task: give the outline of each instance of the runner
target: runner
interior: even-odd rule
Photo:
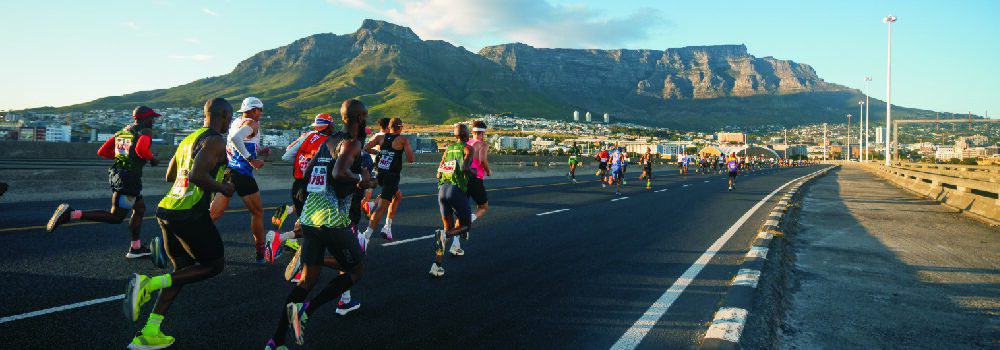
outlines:
[[[223,243],[209,213],[210,197],[217,192],[230,197],[236,189],[232,184],[223,182],[226,161],[225,138],[219,133],[228,129],[232,116],[232,107],[223,97],[206,101],[204,108],[205,117],[203,127],[184,138],[168,166],[166,180],[173,183],[170,190],[159,203],[156,215],[161,230],[165,252],[175,268],[173,273],[150,277],[139,274],[133,274],[127,286],[123,306],[126,317],[133,322],[137,321],[142,307],[148,302],[153,292],[159,291],[159,295],[145,325],[127,346],[131,349],[162,349],[173,344],[174,338],[161,333],[160,326],[171,304],[185,285],[211,278],[222,272],[225,266]]]
[[[375,138],[382,136],[386,134],[390,133],[389,126],[391,119],[383,117],[378,119],[377,121],[380,131],[373,136],[365,144],[366,155],[374,162],[377,157],[378,152],[374,151],[374,150],[379,148],[379,144],[374,142]],[[364,210],[366,218],[370,217],[376,207],[376,202],[371,200],[371,196],[374,190],[370,189],[365,192],[364,200],[362,203],[362,209]],[[373,177],[377,178],[377,168],[372,167],[372,173]]]
[[[263,160],[257,159],[258,156],[265,156],[269,153],[267,148],[259,149],[260,134],[259,129],[259,120],[262,115],[263,103],[255,97],[247,97],[242,102],[241,107],[237,112],[242,113],[241,117],[233,120],[228,130],[226,151],[228,159],[228,166],[232,182],[251,216],[250,227],[254,241],[256,254],[255,259],[257,263],[262,264],[267,262],[264,258],[265,246],[265,232],[263,224],[263,208],[258,185],[254,177],[254,169],[260,169],[264,164]],[[223,214],[228,205],[231,198],[226,196],[215,196],[210,209],[213,221],[217,221]]]
[[[487,192],[484,185],[484,180],[485,176],[491,176],[491,172],[488,161],[489,146],[485,139],[486,123],[480,120],[473,121],[472,138],[466,142],[472,149],[472,161],[469,167],[467,193],[472,200],[476,203],[477,207],[476,211],[471,214],[471,222],[475,222],[478,218],[482,218],[488,210],[488,203]],[[454,256],[463,256],[464,252],[459,241],[459,236],[454,236],[451,248],[449,252]]]
[[[578,153],[574,150],[572,154],[569,156],[568,161],[569,171],[567,175],[573,183],[577,183],[575,176],[575,172],[578,162]]]
[[[143,166],[148,162],[150,166],[157,166],[158,160],[149,149],[151,141],[153,121],[159,114],[149,107],[139,105],[132,113],[134,122],[126,126],[103,144],[96,154],[115,161],[107,171],[112,194],[112,205],[110,211],[98,210],[81,211],[72,209],[67,203],[60,204],[48,222],[46,228],[48,232],[52,232],[60,225],[75,220],[120,224],[131,209],[129,225],[131,244],[125,256],[130,259],[151,255],[150,249],[141,245],[140,237],[141,225],[145,211],[145,203],[141,194],[142,188],[141,178]]]
[[[611,176],[613,183],[616,187],[615,195],[621,195],[621,191],[623,175],[624,160],[625,156],[623,153],[623,148],[616,148],[611,152],[610,157],[610,168]]]
[[[463,236],[467,237],[472,222],[467,193],[468,187],[468,171],[473,160],[473,148],[467,144],[470,137],[468,125],[459,123],[455,125],[453,136],[459,141],[447,147],[440,163],[437,174],[439,189],[438,198],[441,216],[444,228],[436,231],[435,244],[435,259],[430,270],[430,275],[437,277],[443,276],[445,271],[442,265],[442,260],[448,237]],[[454,225],[457,220],[458,225]]]
[[[739,172],[741,164],[740,166],[739,162],[734,152],[727,161],[728,179],[728,191],[734,191],[735,187],[736,178]]]
[[[379,150],[376,163],[378,184],[382,187],[379,204],[370,218],[369,224],[364,233],[366,240],[370,238],[382,216],[387,214],[385,223],[381,231],[383,237],[389,241],[393,240],[391,228],[393,218],[402,196],[399,186],[404,152],[408,163],[413,163],[415,159],[408,137],[401,135],[404,123],[398,118],[393,118],[390,122],[390,133],[380,136],[376,136],[368,145],[379,144]],[[370,153],[374,150],[366,146],[364,150]]]
[[[309,178],[306,189],[299,192],[300,198],[305,197],[304,209],[300,219],[304,235],[302,246],[303,278],[290,292],[283,306],[279,322],[273,337],[267,343],[265,349],[281,349],[285,347],[286,337],[290,325],[296,344],[304,344],[304,331],[311,314],[327,302],[339,299],[344,292],[361,279],[364,268],[364,254],[361,250],[362,242],[350,231],[348,207],[356,188],[370,187],[372,181],[361,173],[352,172],[351,168],[359,169],[363,148],[360,140],[366,123],[367,109],[361,101],[352,99],[344,101],[341,108],[341,118],[345,126],[344,130],[331,135],[316,153],[305,172]],[[307,301],[307,297],[319,279],[326,251],[331,254],[338,270],[344,272],[333,278],[313,299]]]
[[[687,175],[688,173],[689,166],[690,162],[691,161],[690,156],[685,153],[682,158],[681,162],[682,162],[680,170],[681,175]]]
[[[623,162],[621,170],[621,181],[623,185],[627,185],[627,179],[626,175],[628,167],[628,166],[631,162],[630,155],[628,151],[624,150],[624,148],[621,148],[621,152],[623,152]]]
[[[652,164],[651,149],[647,146],[645,153],[641,156],[640,161],[643,167],[643,169],[639,179],[641,180],[646,179],[646,190],[651,189],[652,177]]]
[[[598,171],[596,175],[601,179],[602,187],[606,187],[608,182],[607,168],[609,157],[609,152],[606,150],[601,150],[595,158],[599,161],[599,167]]]

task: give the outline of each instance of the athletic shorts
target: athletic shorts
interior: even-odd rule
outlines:
[[[383,199],[391,201],[395,195],[399,190],[400,175],[398,174],[383,170],[379,172],[377,179],[380,187],[382,187],[379,197]]]
[[[646,174],[648,176],[652,176],[652,166],[650,165],[645,165],[643,168],[643,170]]]
[[[611,171],[611,175],[616,179],[620,179],[621,178],[623,173],[623,169],[621,168],[616,167],[612,167]]]
[[[254,177],[246,175],[234,170],[230,170],[230,180],[233,184],[237,193],[241,198],[259,192],[259,188]]]
[[[111,190],[118,193],[130,196],[139,196],[142,190],[141,175],[127,169],[115,167],[108,168],[108,177]]]
[[[351,202],[349,210],[349,219],[352,226],[356,225],[360,222],[362,215],[362,210],[361,205],[365,195],[365,190],[361,189],[356,189],[351,199]]]
[[[296,198],[296,193],[300,190],[305,189],[307,183],[307,179],[303,178],[304,179],[295,179],[292,185],[291,192],[291,199],[296,213],[298,214],[302,212],[304,204],[304,201],[301,201]]]
[[[175,271],[182,268],[193,265],[195,262],[205,264],[224,257],[224,249],[221,237],[207,210],[192,220],[171,220],[157,215],[157,221],[161,229],[165,252],[173,264]]]
[[[607,169],[607,163],[602,162],[600,163],[599,164],[599,169],[603,171],[606,171]]]
[[[443,217],[453,217],[458,219],[459,223],[462,227],[468,227],[471,223],[471,209],[468,200],[468,195],[455,185],[448,183],[440,185],[438,197],[440,212]]]
[[[303,239],[302,238],[300,262],[306,265],[323,265],[324,256],[327,252],[335,259],[343,270],[350,270],[362,263],[363,255],[357,237],[349,227],[332,228],[328,227],[317,227],[302,225]]]
[[[738,174],[738,171],[728,171],[728,177],[731,178],[736,178]]]
[[[478,205],[483,205],[488,202],[487,193],[485,188],[483,179],[480,179],[474,176],[469,176],[467,188],[468,196]]]

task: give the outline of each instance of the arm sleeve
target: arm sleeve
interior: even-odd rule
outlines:
[[[103,143],[103,144],[99,149],[97,153],[100,156],[105,158],[110,159],[114,158],[114,151],[115,141],[114,143],[115,138],[111,137]]]
[[[292,161],[297,153],[301,145],[304,140],[309,134],[309,133],[304,134],[287,147],[285,152],[282,156],[281,159],[285,161]]]
[[[249,151],[247,150],[243,141],[245,138],[253,132],[253,128],[248,125],[244,125],[234,133],[228,137],[228,141],[233,145],[235,149],[240,155],[246,159],[249,159],[251,155]]]
[[[151,138],[147,135],[141,135],[138,139],[137,143],[135,147],[136,154],[140,157],[147,160],[151,160],[154,158],[149,148],[151,143]]]

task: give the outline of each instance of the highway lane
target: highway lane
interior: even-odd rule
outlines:
[[[345,317],[337,317],[332,305],[312,318],[307,347],[448,348],[609,348],[707,247],[760,199],[790,179],[815,171],[815,167],[773,170],[741,178],[737,192],[726,193],[724,176],[680,175],[662,170],[653,192],[643,189],[635,180],[620,198],[593,182],[572,185],[559,178],[487,181],[490,188],[511,188],[490,192],[491,212],[475,224],[465,257],[445,259],[446,277],[434,280],[426,274],[432,258],[432,240],[424,239],[388,246],[371,246],[365,279],[355,288],[354,295],[364,303],[361,309]],[[0,204],[0,244],[10,248],[0,267],[5,288],[0,289],[0,317],[121,294],[129,272],[156,273],[148,261],[124,261],[125,226],[83,225],[63,228],[51,235],[39,230],[8,230],[43,223],[57,202]],[[289,286],[281,277],[282,266],[259,266],[251,263],[252,251],[244,213],[237,204],[219,223],[227,249],[227,271],[211,280],[186,287],[164,322],[164,332],[178,337],[177,348],[256,348],[271,335]],[[686,348],[695,345],[751,238],[767,211],[761,209],[721,250],[642,342],[640,347]],[[29,348],[74,345],[84,348],[110,348],[123,346],[141,325],[133,325],[120,316],[120,303],[115,301],[0,324],[7,344]],[[404,200],[393,227],[398,240],[428,235],[439,225],[433,184],[413,184],[403,190],[417,195]],[[268,191],[264,197],[268,207],[284,201],[287,191]],[[143,238],[159,233],[153,221],[144,222]],[[105,206],[102,200],[70,201],[79,206]],[[150,207],[159,199],[151,196]]]

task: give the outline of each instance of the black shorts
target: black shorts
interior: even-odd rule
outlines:
[[[362,215],[362,210],[361,205],[365,195],[365,190],[360,189],[356,189],[353,196],[352,195],[349,211],[349,219],[352,226],[356,225],[360,222]]]
[[[483,205],[488,202],[487,193],[485,188],[483,179],[480,179],[472,175],[468,178],[467,187],[467,193],[470,198],[478,205]]]
[[[190,266],[197,262],[203,265],[224,257],[223,241],[208,211],[190,220],[174,220],[157,215],[157,221],[161,227],[164,249],[174,266],[175,270]]]
[[[303,237],[301,245],[301,263],[307,265],[322,265],[325,253],[329,252],[337,261],[342,270],[351,270],[362,262],[363,255],[357,238],[348,227],[337,228],[317,227],[302,225]]]
[[[296,193],[300,190],[305,190],[307,183],[307,179],[303,178],[304,179],[295,179],[292,185],[291,192],[291,199],[297,215],[301,213],[304,205],[304,201],[301,201],[296,198]]]
[[[652,166],[650,165],[645,165],[643,168],[643,172],[645,172],[647,176],[652,176]]]
[[[141,177],[141,173],[134,172],[123,168],[112,167],[108,169],[108,177],[111,190],[118,193],[131,196],[140,196],[142,188]]]
[[[603,171],[606,171],[607,169],[607,163],[603,162],[599,163],[599,169]]]
[[[734,179],[737,177],[738,173],[738,171],[728,171],[728,177]]]
[[[390,172],[383,169],[378,174],[377,180],[379,185],[382,189],[379,197],[386,200],[391,201],[399,190],[400,174]]]
[[[237,194],[241,197],[244,197],[259,192],[259,188],[254,177],[252,176],[245,175],[234,170],[230,170],[230,179],[234,186]]]

